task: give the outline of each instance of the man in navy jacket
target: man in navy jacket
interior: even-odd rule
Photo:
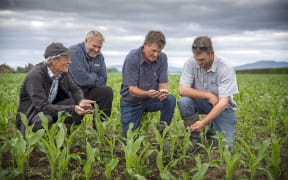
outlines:
[[[103,46],[104,38],[100,32],[92,30],[87,33],[83,42],[74,45],[69,48],[77,52],[71,56],[72,65],[70,65],[69,72],[76,83],[83,91],[85,98],[90,99],[96,101],[97,105],[98,105],[100,110],[106,114],[101,116],[101,121],[105,120],[105,116],[110,116],[111,112],[113,97],[113,92],[112,87],[106,86],[107,80],[106,63],[105,65],[104,57],[101,52],[102,44]],[[95,123],[93,123],[93,127],[95,128]]]

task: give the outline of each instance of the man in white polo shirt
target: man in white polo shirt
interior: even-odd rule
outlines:
[[[234,68],[223,62],[219,57],[215,56],[211,39],[206,36],[200,36],[195,39],[192,46],[193,57],[186,61],[183,68],[179,86],[179,93],[181,97],[178,101],[178,106],[186,129],[192,128],[192,132],[190,138],[193,146],[191,149],[195,150],[200,140],[200,130],[206,125],[211,125],[214,134],[218,132],[222,133],[224,138],[224,145],[228,145],[231,149],[233,147],[234,135],[234,129],[236,121],[234,110],[236,110],[237,106],[233,99],[233,94],[237,94],[238,90],[236,76]],[[208,114],[201,120],[199,120],[198,114]]]

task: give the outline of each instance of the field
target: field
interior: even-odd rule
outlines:
[[[63,123],[66,113],[59,113],[59,120],[49,131],[46,124],[44,129],[34,133],[28,127],[25,140],[15,128],[15,117],[17,108],[19,89],[25,74],[0,74],[0,164],[0,179],[288,179],[288,75],[260,75],[238,74],[237,79],[240,93],[234,97],[239,107],[236,113],[237,119],[235,148],[230,151],[223,147],[223,143],[219,143],[217,147],[208,144],[203,135],[200,151],[191,155],[186,153],[189,132],[184,131],[183,125],[177,106],[172,123],[164,132],[165,136],[161,137],[155,127],[159,120],[159,113],[150,113],[144,115],[141,127],[138,131],[130,132],[126,146],[122,145],[119,101],[120,97],[119,91],[121,80],[121,74],[112,73],[108,75],[108,84],[114,89],[114,97],[112,115],[104,122],[97,122],[97,131],[92,128],[92,115],[86,115],[81,124],[72,128],[70,135],[66,135],[67,130]],[[177,91],[180,75],[169,74],[170,92],[179,98]],[[70,147],[81,146],[81,151],[76,153],[70,152]],[[170,149],[165,149],[163,145],[170,141]],[[102,113],[97,110],[96,115]],[[215,137],[221,139],[220,134]],[[34,155],[30,154],[33,149]]]

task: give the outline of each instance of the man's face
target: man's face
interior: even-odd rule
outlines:
[[[53,65],[54,72],[52,72],[56,75],[58,75],[65,72],[66,73],[68,72],[69,66],[71,63],[70,57],[68,56],[58,56],[60,57],[56,57],[58,58],[54,60]]]
[[[162,49],[159,48],[157,44],[153,43],[154,44],[148,45],[145,41],[143,48],[143,52],[142,50],[144,58],[148,61],[151,62],[155,61],[156,59],[160,54],[162,50]]]
[[[100,39],[96,38],[94,38],[87,40],[86,38],[85,42],[85,46],[88,51],[88,56],[93,58],[97,56],[100,53],[103,43]]]
[[[214,56],[214,52],[212,51],[205,52],[197,51],[193,51],[193,56],[196,61],[197,64],[202,68],[207,71],[208,70],[210,69],[213,63]]]

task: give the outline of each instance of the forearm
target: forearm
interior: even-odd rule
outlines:
[[[167,89],[168,91],[168,83],[159,83],[159,90],[162,89]]]
[[[199,90],[189,87],[181,85],[180,84],[179,91],[180,96],[185,96],[197,99],[207,99],[211,98],[211,97],[213,94],[209,92]]]
[[[229,99],[230,98],[220,98],[218,103],[214,106],[213,107],[211,111],[207,114],[203,120],[202,118],[202,120],[205,125],[212,121],[213,120],[222,113],[225,109],[228,103]]]
[[[143,90],[139,88],[136,86],[129,86],[129,91],[131,95],[137,97],[141,98],[145,98],[150,97],[149,94],[150,93],[146,90]]]

